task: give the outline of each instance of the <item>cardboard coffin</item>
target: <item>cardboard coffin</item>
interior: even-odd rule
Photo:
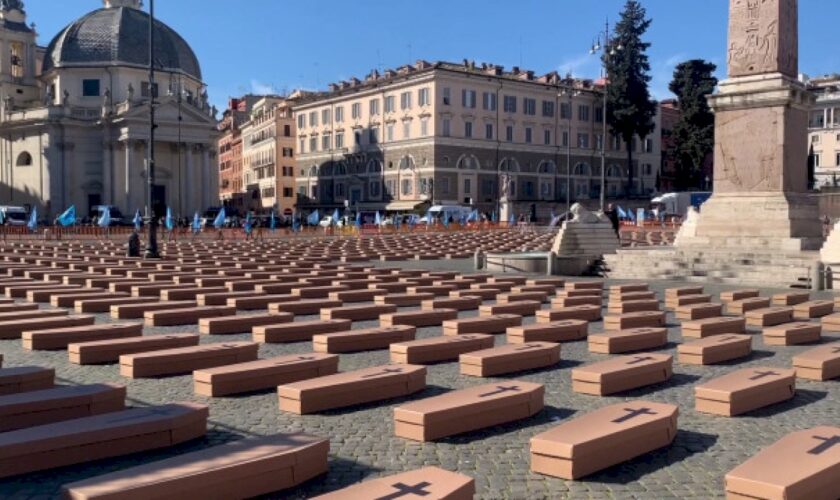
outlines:
[[[831,426],[821,426],[790,433],[752,457],[725,475],[725,488],[728,497],[738,498],[784,500],[789,499],[836,500],[840,491],[840,428]]]
[[[47,368],[35,366],[19,366],[21,367],[0,368],[0,395],[15,394],[30,391],[34,391],[52,388],[54,385],[55,369],[51,368]]]
[[[679,345],[677,349],[679,362],[684,364],[701,365],[707,365],[719,363],[748,356],[752,353],[752,335],[728,334],[726,335],[718,335],[697,340]]]
[[[560,362],[560,344],[547,342],[531,342],[520,344],[509,344],[484,350],[474,351],[460,355],[460,373],[467,376],[488,377],[553,366]]]
[[[425,366],[409,365],[384,365],[310,379],[278,386],[279,409],[283,411],[299,414],[304,414],[404,396],[423,390],[426,386],[426,370]]]
[[[388,499],[398,500],[402,498],[410,499],[424,497],[437,500],[472,500],[475,495],[475,482],[473,478],[436,467],[430,466],[381,478],[366,481],[323,495],[316,497],[312,500],[355,500]]]
[[[312,340],[314,352],[331,353],[346,353],[382,349],[388,349],[392,343],[414,340],[416,333],[416,327],[405,325],[353,330],[341,332],[314,335]]]
[[[677,433],[678,407],[670,404],[636,400],[607,406],[559,425],[530,439],[531,471],[570,480],[580,478],[671,444]]]
[[[620,292],[622,293],[611,292],[608,297],[609,303],[640,300],[655,300],[657,297],[655,292],[651,291],[641,291],[637,292]]]
[[[148,326],[175,326],[197,324],[200,319],[205,318],[213,318],[223,316],[234,316],[236,313],[236,309],[228,306],[198,306],[190,308],[150,311],[144,313],[145,324]]]
[[[818,381],[834,379],[840,377],[840,342],[829,343],[800,353],[793,357],[792,363],[798,377]]]
[[[608,290],[609,290],[610,294],[617,294],[637,292],[649,292],[649,285],[645,283],[630,283],[632,284],[611,285]]]
[[[696,304],[711,303],[711,296],[707,294],[696,294],[694,295],[687,295],[667,297],[665,306],[670,309],[675,309],[683,306]]]
[[[277,434],[269,436],[244,439],[95,477],[64,486],[65,497],[74,500],[90,500],[118,498],[153,498],[163,500],[179,500],[185,498],[247,498],[288,489],[327,472],[329,445],[328,439],[302,434]]]
[[[666,328],[636,328],[624,330],[614,331],[592,334],[588,335],[588,347],[590,352],[606,354],[614,354],[645,350],[661,347],[667,344],[668,338],[668,332]]]
[[[458,311],[477,310],[482,302],[482,298],[478,296],[468,296],[460,297],[439,298],[432,300],[426,300],[422,302],[421,309],[425,310],[442,309],[454,309]]]
[[[660,311],[660,306],[659,301],[655,299],[649,299],[645,300],[610,301],[607,310],[609,314],[619,314],[644,311]]]
[[[565,282],[565,290],[603,290],[604,285],[603,281],[577,281],[573,282]]]
[[[195,370],[256,360],[259,344],[251,342],[229,342],[223,343],[210,344],[122,355],[119,359],[120,363],[120,374],[130,378],[147,377],[182,374],[191,372]]]
[[[603,361],[572,369],[572,388],[574,392],[601,396],[621,392],[667,381],[672,376],[672,356],[664,354],[643,353],[635,355],[619,356]]]
[[[407,325],[417,327],[441,326],[444,321],[449,320],[456,319],[458,315],[458,311],[451,309],[436,309],[431,311],[426,310],[398,312],[382,314],[379,318],[380,325],[384,327],[402,325]]]
[[[593,305],[585,305],[581,306],[576,306],[557,309],[541,310],[536,312],[536,323],[551,323],[564,320],[583,320],[591,322],[600,320],[602,318],[601,307]]]
[[[715,317],[698,320],[683,322],[681,329],[682,336],[688,338],[703,338],[716,335],[727,334],[738,334],[745,333],[746,321],[744,317]]]
[[[522,321],[522,316],[514,314],[500,314],[491,316],[483,316],[443,321],[442,328],[443,335],[448,336],[477,333],[486,334],[498,334],[505,333],[509,327],[515,327],[521,325]]]
[[[28,350],[59,350],[66,349],[69,344],[82,342],[113,339],[137,337],[142,336],[143,325],[139,323],[105,323],[105,324],[76,327],[68,327],[49,330],[26,331],[22,333],[22,339],[23,347]]]
[[[511,380],[500,384],[489,384],[451,391],[441,395],[408,403],[394,409],[395,436],[417,441],[429,441],[530,417],[542,410],[544,403],[544,385],[516,380]]]
[[[795,393],[795,373],[793,369],[785,369],[766,367],[755,367],[738,370],[695,386],[695,406],[697,411],[725,416],[734,416],[773,404],[793,398]]]
[[[319,299],[309,299],[293,301],[275,302],[268,305],[268,311],[271,313],[290,313],[297,316],[312,315],[319,315],[322,310],[341,307],[344,304],[340,301],[323,298]]]
[[[641,312],[619,314],[609,314],[604,317],[604,330],[622,330],[640,328],[654,328],[666,326],[666,315],[664,311],[643,311]]]
[[[167,335],[153,335],[77,343],[72,343],[67,346],[69,361],[75,364],[97,364],[118,362],[120,355],[198,345],[200,336],[196,334],[169,334]]]
[[[771,299],[766,297],[754,297],[726,303],[727,314],[736,315],[743,315],[752,310],[758,309],[762,309],[771,307]]]
[[[0,339],[17,339],[22,337],[22,333],[26,331],[48,330],[58,328],[93,325],[95,322],[95,317],[91,315],[77,315],[75,316],[63,316],[5,321],[0,322]]]
[[[834,302],[830,300],[814,300],[801,303],[794,306],[794,318],[802,320],[808,320],[814,318],[822,317],[834,313]]]
[[[159,302],[154,298],[120,297],[116,296],[112,298],[102,298],[96,299],[90,298],[79,300],[75,302],[75,311],[79,313],[106,313],[110,311],[112,306],[123,304],[135,304],[154,303]]]
[[[379,319],[380,315],[397,312],[397,306],[392,304],[382,305],[366,305],[346,306],[327,309],[321,309],[321,320],[327,320],[344,319],[352,321],[362,321]]]
[[[435,337],[390,344],[390,358],[392,363],[405,364],[427,364],[455,360],[463,353],[490,348],[495,344],[493,335],[477,334],[464,334],[466,335]]]
[[[723,302],[731,302],[760,296],[760,291],[757,289],[738,289],[740,290],[725,291],[720,293],[720,300]]]
[[[62,421],[123,410],[126,393],[126,387],[112,384],[93,384],[89,385],[55,387],[47,389],[0,396],[0,432],[4,432]]]
[[[203,318],[199,320],[199,333],[206,335],[219,335],[232,334],[251,333],[253,327],[258,326],[289,323],[295,319],[293,313],[270,313],[268,314],[257,314],[233,316],[228,316],[212,318]]]
[[[776,294],[772,296],[772,301],[773,305],[782,306],[794,306],[798,304],[806,302],[810,300],[810,293],[805,291],[801,292],[789,292]]]
[[[821,340],[822,328],[819,323],[805,322],[795,322],[767,328],[763,330],[763,338],[766,345],[784,346],[818,342]]]
[[[533,316],[542,307],[542,303],[538,301],[516,301],[518,302],[489,304],[479,306],[479,316],[486,317],[505,314],[510,314],[524,316]]]
[[[548,293],[544,291],[522,291],[518,292],[510,292],[498,295],[496,299],[498,303],[503,304],[521,301],[529,301],[546,302],[548,299]]]
[[[352,322],[348,319],[335,319],[331,320],[324,320],[302,321],[269,325],[253,326],[252,331],[253,341],[263,343],[288,343],[293,342],[308,341],[312,339],[314,335],[328,333],[346,331],[352,329]]]
[[[286,355],[253,361],[197,370],[193,371],[194,393],[211,397],[225,396],[267,389],[275,389],[279,385],[338,373],[338,355],[319,353],[306,353],[297,355]]]
[[[421,305],[424,300],[433,300],[436,294],[430,293],[402,293],[400,294],[392,294],[377,296],[374,301],[375,303],[380,305],[387,304],[392,304],[400,307],[417,306]]]
[[[793,308],[785,306],[777,306],[750,310],[745,313],[747,325],[761,327],[773,326],[793,321]]]
[[[719,317],[723,315],[723,305],[718,303],[702,303],[700,304],[693,304],[677,307],[675,311],[675,316],[678,321],[690,321],[715,317]]]
[[[669,288],[665,290],[665,295],[666,301],[668,298],[677,297],[691,295],[700,295],[704,293],[704,289],[703,286],[698,286],[693,285],[691,286],[685,286],[681,287]]]
[[[559,308],[583,305],[590,305],[601,306],[603,302],[600,295],[565,296],[564,296],[560,295],[552,299],[551,304],[552,308]]]
[[[508,328],[506,332],[506,336],[508,343],[514,343],[518,344],[537,341],[554,342],[560,343],[581,340],[587,338],[589,322],[582,320],[563,320],[550,323],[536,323]]]
[[[820,320],[821,325],[825,331],[837,332],[840,331],[840,313],[836,313],[824,316]]]
[[[159,311],[171,309],[182,309],[196,306],[195,302],[187,301],[156,301],[152,302],[130,303],[119,303],[112,305],[110,309],[111,317],[115,319],[136,319],[145,318],[145,313],[153,311]]]

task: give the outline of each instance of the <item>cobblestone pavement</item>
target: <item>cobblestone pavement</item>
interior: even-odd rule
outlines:
[[[588,353],[585,341],[562,345],[562,364],[553,368],[504,377],[543,383],[546,388],[545,409],[532,418],[423,445],[393,437],[393,409],[400,403],[491,381],[459,375],[457,362],[429,366],[426,390],[410,397],[307,416],[280,413],[275,392],[265,392],[238,397],[210,399],[193,395],[191,376],[133,380],[120,377],[117,365],[86,367],[68,364],[66,352],[31,352],[22,350],[20,341],[0,341],[0,350],[5,356],[4,366],[42,365],[55,367],[59,384],[114,382],[128,385],[129,404],[136,406],[190,400],[210,405],[210,429],[206,438],[168,449],[26,475],[0,482],[0,498],[50,498],[58,495],[62,484],[251,435],[302,431],[331,438],[329,473],[294,490],[271,498],[305,498],[367,479],[433,464],[475,477],[478,496],[483,499],[642,498],[646,499],[723,497],[723,478],[726,472],[791,431],[822,424],[840,425],[840,383],[798,381],[795,399],[735,419],[700,414],[693,410],[693,385],[746,366],[790,366],[792,356],[811,347],[768,347],[757,337],[754,342],[754,356],[723,365],[699,367],[676,364],[670,382],[607,398],[572,393],[570,386],[570,368],[607,357]],[[680,405],[679,431],[672,446],[600,472],[579,481],[566,481],[530,473],[528,439],[561,422],[612,403],[643,398]],[[389,362],[387,350],[341,355],[340,370],[345,371]],[[310,342],[260,346],[260,357],[310,351]],[[472,273],[471,261],[410,262],[400,265],[430,269],[456,269]],[[671,325],[666,352],[676,355],[676,343],[680,341],[679,328]],[[195,327],[147,329],[152,334],[195,331]],[[440,328],[418,329],[418,338],[440,335]],[[681,283],[653,282],[651,287],[658,292]],[[734,288],[709,285],[706,291],[712,293]],[[226,336],[223,340],[249,340],[249,335]],[[354,329],[376,326],[371,322],[355,324]],[[219,337],[203,337],[202,343],[219,342]],[[601,331],[601,323],[592,323],[589,332]],[[829,333],[825,341],[840,339],[837,333]],[[462,313],[462,318],[478,314],[474,311]],[[830,291],[814,296],[831,297]],[[111,321],[104,315],[97,321]]]

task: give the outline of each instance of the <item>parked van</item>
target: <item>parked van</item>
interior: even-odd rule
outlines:
[[[25,226],[28,222],[28,214],[25,208],[20,206],[0,206],[0,211],[2,213],[4,224],[12,226]]]

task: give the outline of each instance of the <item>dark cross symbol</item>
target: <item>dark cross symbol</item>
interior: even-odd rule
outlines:
[[[367,375],[360,377],[363,378],[371,378],[392,373],[401,373],[403,369],[399,368],[385,368],[380,372]]]
[[[639,409],[624,408],[624,410],[627,414],[612,421],[612,423],[621,423],[632,419],[638,416],[643,415],[655,415],[658,413],[653,411],[649,408],[644,407]]]
[[[481,397],[486,397],[507,392],[512,392],[510,391],[517,392],[521,389],[517,386],[497,386],[497,390],[487,393],[478,395]]]
[[[425,489],[431,485],[431,483],[424,481],[411,486],[400,482],[390,486],[398,491],[391,494],[376,498],[376,500],[392,500],[410,495],[423,496],[431,495],[431,493]]]
[[[635,356],[633,361],[629,361],[625,364],[633,365],[634,364],[642,363],[641,362],[654,360],[655,358],[649,356],[641,357],[637,356],[636,358]]]
[[[817,436],[812,436],[812,438],[822,441],[823,442],[807,452],[807,453],[811,454],[818,455],[822,453],[836,445],[840,444],[840,435],[836,435],[829,438]]]
[[[110,422],[114,423],[135,420],[147,417],[153,415],[167,416],[171,414],[172,408],[147,407],[137,410],[144,410],[142,411],[136,411],[134,415],[128,416],[121,418],[110,420]],[[118,414],[114,416],[118,416]]]
[[[273,364],[277,365],[281,365],[295,363],[299,361],[312,360],[316,359],[315,357],[311,356],[299,356],[295,359],[286,361],[277,362]]]
[[[748,380],[757,380],[770,376],[775,375],[779,375],[779,373],[772,371],[755,371],[756,375],[755,375]]]
[[[726,336],[724,337],[720,337],[718,340],[718,342],[723,342],[736,339],[736,337],[730,336]]]
[[[540,347],[539,345],[529,344],[527,344],[523,346],[515,349],[515,351],[523,351],[527,350],[536,349]]]

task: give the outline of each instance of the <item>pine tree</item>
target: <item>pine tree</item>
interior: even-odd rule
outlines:
[[[606,47],[603,55],[609,83],[607,90],[607,122],[616,136],[624,140],[627,149],[628,171],[627,193],[630,193],[633,185],[633,140],[636,136],[642,141],[655,130],[654,118],[657,108],[657,103],[651,100],[648,85],[650,81],[650,65],[646,51],[651,44],[643,42],[642,37],[651,24],[651,20],[646,19],[646,11],[637,0],[627,0],[610,46]]]
[[[673,79],[669,86],[670,91],[677,96],[680,112],[680,117],[673,130],[674,144],[673,156],[677,169],[677,188],[682,189],[699,186],[703,163],[714,147],[714,116],[709,107],[706,97],[713,93],[718,81],[713,75],[717,67],[713,64],[704,60],[694,59],[682,63],[676,66]]]

